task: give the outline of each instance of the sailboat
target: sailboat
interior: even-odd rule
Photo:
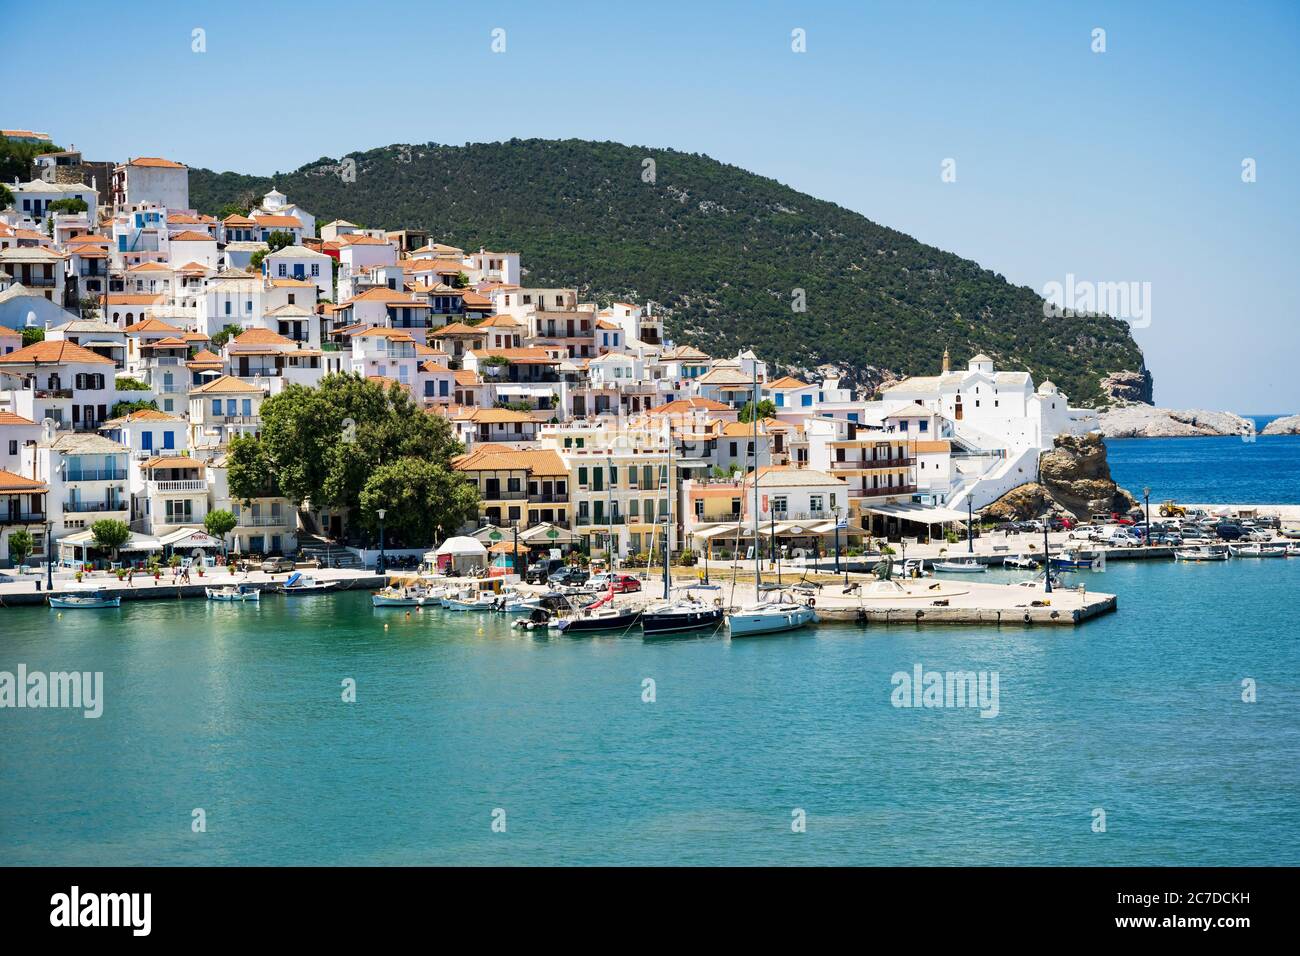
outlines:
[[[759,535],[759,521],[758,416],[759,394],[758,390],[757,367],[755,362],[753,369],[752,427],[754,498],[754,545],[756,602],[731,610],[725,617],[732,638],[793,630],[817,622],[818,617],[810,603],[798,603],[787,593],[778,589],[764,591],[761,581],[761,547]]]
[[[550,626],[562,633],[589,633],[628,629],[635,625],[641,612],[634,609],[619,609],[611,606],[615,593],[612,588],[598,600],[569,615],[562,616],[552,621]]]
[[[720,602],[715,605],[705,603],[689,593],[679,598],[672,597],[670,562],[671,547],[672,509],[676,494],[673,484],[675,476],[672,459],[672,448],[673,439],[670,427],[669,436],[669,478],[668,511],[664,527],[664,538],[663,595],[662,600],[651,605],[643,611],[640,620],[643,633],[647,636],[657,636],[689,632],[718,627],[723,620],[724,612]]]

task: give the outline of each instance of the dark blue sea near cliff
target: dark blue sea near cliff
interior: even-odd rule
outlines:
[[[1171,499],[1192,503],[1221,503],[1300,504],[1300,435],[1267,436],[1256,435],[1252,442],[1237,436],[1214,437],[1110,439],[1106,441],[1112,477],[1123,487],[1140,497],[1143,487],[1150,487],[1152,501]],[[1258,433],[1276,416],[1252,416]]]

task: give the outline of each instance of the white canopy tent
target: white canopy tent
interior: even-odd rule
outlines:
[[[469,536],[455,536],[444,540],[432,554],[433,560],[439,567],[452,572],[461,573],[474,566],[486,566],[488,562],[486,546],[476,538]]]

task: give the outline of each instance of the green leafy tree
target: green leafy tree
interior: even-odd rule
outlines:
[[[536,139],[457,146],[388,146],[352,155],[365,174],[347,183],[331,173],[338,161],[322,158],[282,177],[276,186],[328,221],[336,217],[391,228],[437,223],[442,240],[464,248],[521,249],[534,287],[577,287],[590,299],[656,301],[668,337],[721,357],[752,347],[766,361],[803,369],[833,362],[847,373],[843,385],[869,394],[890,372],[901,375],[937,375],[945,347],[957,369],[978,352],[988,353],[1004,370],[1029,370],[1037,381],[1050,377],[1076,405],[1101,401],[1100,380],[1110,371],[1143,369],[1143,359],[1126,322],[1106,316],[1047,317],[1040,294],[976,263],[931,246],[852,211],[701,155],[656,149],[661,170],[670,164],[674,175],[648,185],[637,175],[646,152],[616,143]],[[190,203],[206,213],[248,191],[268,191],[272,179],[191,168]],[[468,204],[463,196],[477,194],[493,201]],[[428,188],[428,183],[456,183],[456,189]]]
[[[275,230],[269,233],[266,241],[269,248],[269,252],[275,252],[283,248],[295,245],[295,238],[291,232],[279,230]]]
[[[0,210],[6,209],[14,204],[14,198],[12,192],[2,183],[0,183]]]
[[[91,529],[94,546],[101,551],[110,551],[114,560],[118,557],[118,549],[129,541],[131,534],[129,526],[125,522],[115,519],[101,519],[92,524]]]
[[[223,553],[226,549],[225,536],[231,532],[237,526],[237,519],[231,511],[224,509],[216,509],[209,512],[204,519],[204,528],[208,534],[219,539],[222,543]]]
[[[233,324],[227,324],[212,336],[211,341],[212,345],[216,348],[221,348],[232,338],[236,337],[241,334],[244,330],[241,326]]]
[[[437,529],[454,530],[477,517],[479,500],[476,487],[462,475],[444,466],[412,457],[404,457],[378,468],[368,476],[359,496],[362,523],[373,533],[379,526],[377,510],[386,509],[385,530],[407,547],[416,547],[433,542]]]
[[[50,212],[57,213],[82,213],[87,212],[89,207],[85,200],[79,197],[70,197],[63,199],[54,201],[48,204],[47,208]]]
[[[110,411],[110,418],[114,419],[126,416],[135,412],[147,409],[157,410],[157,404],[155,400],[148,400],[128,401],[125,400],[114,403]]]
[[[774,402],[769,399],[761,399],[758,404],[758,416],[760,420],[766,418],[773,417],[776,413],[776,407]],[[754,409],[753,402],[751,401],[746,403],[738,414],[738,421],[746,423],[751,422],[754,417]]]
[[[62,147],[49,142],[37,143],[24,142],[0,136],[0,181],[11,182],[16,178],[23,182],[32,178],[32,165],[35,157],[44,153],[61,151]]]
[[[246,504],[255,498],[279,495],[273,464],[266,452],[266,447],[259,437],[254,435],[244,435],[231,438],[227,454],[227,480],[231,496]]]
[[[24,347],[37,343],[45,339],[45,329],[37,327],[24,327],[21,332],[22,338],[22,343]]]
[[[254,273],[260,272],[262,267],[263,261],[270,250],[263,250],[259,249],[251,254],[248,266],[247,271]]]
[[[396,384],[388,388],[357,375],[335,374],[324,377],[317,388],[291,384],[261,405],[262,430],[254,446],[232,441],[229,478],[233,495],[244,495],[248,489],[274,483],[282,495],[317,508],[357,509],[361,489],[379,468],[403,458],[414,458],[449,469],[451,457],[464,451],[447,419],[429,414],[414,403],[406,391]]]
[[[140,380],[124,376],[116,378],[115,383],[115,388],[119,391],[151,391],[150,386]]]
[[[11,533],[8,539],[8,548],[9,558],[15,566],[21,566],[32,553],[35,545],[34,537],[26,529],[20,529]]]

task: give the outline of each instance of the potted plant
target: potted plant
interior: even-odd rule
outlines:
[[[79,583],[82,583],[84,573],[83,569],[79,568],[74,575],[75,580]]]

